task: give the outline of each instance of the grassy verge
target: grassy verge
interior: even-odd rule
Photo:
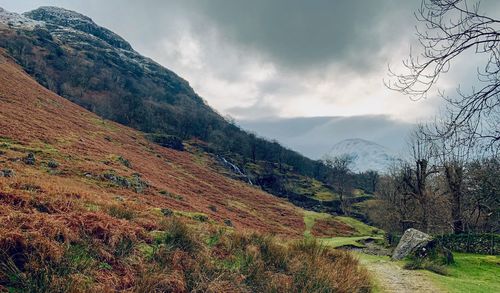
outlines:
[[[500,270],[500,257],[498,256],[477,255],[473,254],[454,253],[455,264],[448,266],[449,276],[444,276],[428,272],[426,272],[431,278],[437,284],[442,288],[451,292],[500,292],[500,282],[499,278]]]
[[[356,219],[344,216],[334,216],[324,213],[320,213],[309,211],[304,211],[304,221],[306,228],[303,235],[307,238],[313,237],[311,232],[314,225],[317,220],[330,219],[334,219],[347,225],[353,228],[356,232],[351,236],[339,237],[317,238],[321,243],[327,246],[335,248],[344,246],[363,247],[365,246],[359,240],[374,239],[381,239],[383,235],[383,231],[368,225]]]
[[[305,227],[304,236],[308,238],[308,237],[312,237],[311,231],[317,219],[325,219],[333,216],[330,215],[325,213],[319,213],[311,211],[304,211],[304,219]]]
[[[345,246],[351,246],[361,248],[365,246],[360,242],[361,240],[372,239],[381,239],[377,237],[367,236],[357,236],[353,237],[340,237],[322,238],[318,240],[324,245],[335,248]]]
[[[383,231],[379,229],[372,226],[366,224],[356,219],[350,217],[342,216],[338,216],[334,218],[352,227],[357,231],[357,235],[360,236],[372,236],[383,235]]]

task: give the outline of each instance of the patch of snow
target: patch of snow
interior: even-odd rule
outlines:
[[[387,172],[391,166],[401,161],[401,159],[391,150],[383,146],[367,140],[359,139],[347,139],[335,144],[327,155],[333,157],[349,155],[353,160],[351,167],[352,170],[356,172],[363,172],[371,170],[383,173]]]
[[[48,18],[60,19],[64,19],[67,21],[77,21],[89,23],[93,23],[93,22],[91,18],[77,12],[58,7],[50,6],[41,6],[36,10],[45,13]]]
[[[22,15],[16,13],[10,12],[0,7],[0,23],[4,24],[11,27],[26,29],[33,30],[36,26],[40,26],[44,24],[44,22],[33,20]]]

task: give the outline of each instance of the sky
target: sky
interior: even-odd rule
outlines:
[[[114,31],[131,43],[135,50],[172,70],[187,80],[199,95],[221,114],[232,117],[244,127],[268,137],[282,131],[302,125],[311,125],[320,121],[331,123],[352,119],[358,123],[339,124],[334,127],[320,127],[323,131],[316,131],[314,138],[310,134],[299,136],[288,146],[301,149],[302,153],[322,152],[347,134],[374,141],[398,150],[404,146],[404,133],[411,124],[432,119],[439,111],[442,100],[432,95],[427,99],[415,102],[397,92],[389,90],[383,84],[388,78],[388,65],[397,72],[402,70],[401,62],[417,43],[414,12],[420,7],[420,0],[336,0],[315,0],[311,1],[293,0],[148,0],[142,1],[120,0],[0,0],[0,7],[16,12],[25,12],[43,5],[58,6],[77,11],[90,17],[98,24]],[[454,69],[440,79],[439,89],[450,92],[460,83],[469,81],[471,74],[475,75],[476,69],[473,63],[463,60],[452,65]],[[393,130],[394,135],[373,136],[383,124]],[[492,0],[485,4],[489,11],[500,12],[499,5]],[[309,147],[298,146],[297,141],[306,140]],[[312,147],[319,142],[325,145],[321,150]],[[262,126],[265,121],[272,123]]]

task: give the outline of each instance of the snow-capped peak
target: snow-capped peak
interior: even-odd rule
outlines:
[[[364,139],[355,138],[353,139],[346,139],[334,145],[328,154],[328,156],[334,157],[347,155],[352,158],[353,162],[352,161],[351,169],[356,172],[362,172],[370,170],[378,171],[382,173],[388,171],[389,168],[400,160],[394,152],[386,147]]]
[[[48,24],[65,29],[71,29],[91,35],[105,42],[114,47],[130,51],[133,50],[129,43],[119,36],[111,31],[96,24],[91,18],[77,12],[57,7],[47,6],[43,6],[34,10],[24,13],[23,16],[39,21],[42,21]]]
[[[0,7],[0,23],[4,24],[8,26],[19,28],[29,29],[33,29],[35,26],[44,24],[43,23],[43,22],[33,20],[22,15],[16,13],[10,12]]]
[[[77,21],[89,23],[94,23],[91,18],[77,12],[58,7],[50,6],[42,6],[37,9],[29,12],[24,13],[24,15],[34,19],[40,18],[43,14],[44,21],[49,22],[58,22],[63,19],[67,21]]]

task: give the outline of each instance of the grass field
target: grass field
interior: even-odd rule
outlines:
[[[500,257],[498,256],[479,255],[475,254],[454,253],[455,264],[448,266],[449,276],[438,275],[430,272],[426,272],[437,285],[450,292],[465,293],[479,292],[483,293],[490,292],[500,292]]]
[[[317,220],[333,219],[349,226],[353,228],[354,232],[351,236],[327,237],[318,237],[317,239],[324,245],[336,248],[337,247],[346,246],[363,247],[363,244],[359,242],[360,240],[371,239],[381,239],[383,235],[383,231],[368,225],[356,219],[344,216],[334,216],[324,213],[320,213],[309,211],[304,211],[304,218],[305,228],[304,235],[306,237],[312,237],[311,231]]]
[[[332,216],[331,215],[324,213],[319,213],[311,211],[304,211],[304,221],[305,225],[304,236],[306,237],[310,237],[312,236],[311,231],[317,219],[323,219],[327,218]]]
[[[356,229],[357,233],[355,233],[359,236],[377,236],[383,235],[383,231],[379,229],[372,226],[370,226],[356,219],[350,217],[342,216],[338,216],[334,218]]]
[[[340,237],[322,238],[318,240],[324,245],[335,248],[345,246],[352,246],[361,248],[365,246],[360,242],[360,240],[373,239],[381,239],[380,237],[364,236],[355,236],[351,237]]]
[[[448,276],[444,276],[428,271],[422,271],[437,287],[441,288],[443,292],[458,293],[487,293],[500,292],[500,256],[454,253],[455,264],[447,266]],[[379,262],[390,262],[390,257],[370,255],[362,253],[355,253],[361,262],[367,265]],[[373,279],[374,285],[373,292],[383,292],[377,284],[377,280]],[[401,261],[396,263],[402,267],[405,261]]]

